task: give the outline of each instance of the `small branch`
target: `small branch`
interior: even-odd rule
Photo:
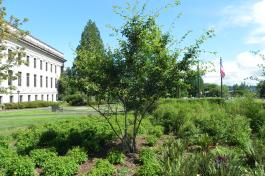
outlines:
[[[98,104],[98,109],[93,106],[90,104],[87,105],[90,106],[92,108],[107,120],[108,123],[115,134],[122,142],[123,140],[124,139],[119,136],[121,135],[118,135],[118,134],[114,127],[107,116],[106,117],[105,113],[104,113],[99,110],[99,106]]]
[[[137,134],[142,121],[145,116],[146,112],[148,111],[150,107],[152,107],[156,100],[156,99],[155,97],[152,101],[143,112],[142,114],[141,112],[141,117],[137,126],[136,130],[136,134]]]

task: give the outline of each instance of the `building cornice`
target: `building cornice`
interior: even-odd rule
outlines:
[[[43,52],[53,56],[54,57],[63,62],[65,62],[64,56],[62,52],[60,52],[49,45],[32,36],[28,35],[20,39],[20,41],[32,47],[42,51]]]
[[[28,35],[23,36],[21,39],[18,40],[30,46],[40,50],[43,52],[48,54],[51,55],[56,58],[60,61],[65,62],[64,55],[63,53],[57,50],[46,43],[28,34]],[[13,31],[14,33],[18,31],[18,29],[8,24],[11,34]]]

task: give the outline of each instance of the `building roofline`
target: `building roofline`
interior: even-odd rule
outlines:
[[[58,50],[48,44],[33,36],[29,34],[28,34],[19,39],[20,41],[25,43],[29,45],[46,53],[51,55],[64,62],[66,62],[66,60],[64,58],[64,54]],[[20,30],[15,27],[8,24],[9,25],[11,30],[14,32],[17,30]]]
[[[56,51],[63,55],[64,53],[58,50],[45,42],[44,42],[41,40],[37,38],[30,34],[27,35],[30,36],[32,38],[33,38],[41,43],[42,43],[47,46]]]

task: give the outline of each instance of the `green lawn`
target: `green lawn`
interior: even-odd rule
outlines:
[[[16,131],[17,129],[22,128],[28,127],[28,126],[36,124],[45,123],[56,120],[62,120],[78,118],[85,118],[89,115],[94,114],[96,113],[91,109],[87,107],[64,107],[64,112],[51,112],[50,108],[32,109],[17,110],[5,111],[0,111],[0,135],[8,135]]]

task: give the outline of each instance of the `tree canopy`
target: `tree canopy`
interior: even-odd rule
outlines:
[[[16,41],[20,39],[28,33],[19,29],[19,28],[27,19],[22,20],[22,21],[17,18],[13,16],[10,16],[9,21],[6,20],[7,16],[6,9],[3,5],[1,0],[0,1],[0,83],[9,78],[12,79],[16,79],[15,75],[11,74],[10,70],[11,70],[14,66],[23,64],[24,49],[22,47],[18,47],[14,49],[7,52],[6,45],[6,41]],[[0,93],[3,93],[9,90],[15,88],[13,87],[0,87]]]
[[[79,86],[87,96],[93,95],[110,104],[114,101],[118,102],[122,105],[124,114],[124,127],[118,129],[123,129],[120,134],[117,128],[116,130],[113,124],[109,124],[123,143],[131,152],[135,152],[136,148],[135,139],[142,121],[155,103],[162,97],[165,97],[175,92],[179,86],[186,83],[184,81],[192,70],[192,68],[200,52],[201,45],[209,38],[213,36],[213,31],[208,31],[204,34],[192,45],[185,47],[185,49],[177,49],[173,51],[169,47],[174,38],[168,33],[163,32],[161,28],[157,23],[158,14],[145,14],[144,8],[140,7],[137,11],[134,7],[134,12],[132,16],[128,16],[121,10],[122,17],[124,24],[120,27],[115,28],[115,31],[121,35],[121,38],[117,38],[120,47],[111,50],[107,50],[104,54],[96,52],[96,50],[83,48],[77,51],[78,58],[75,63],[75,67],[78,77]],[[96,110],[109,122],[109,118],[115,113],[111,107],[106,111],[91,105]],[[129,111],[133,113],[133,130],[128,135],[128,116]]]

